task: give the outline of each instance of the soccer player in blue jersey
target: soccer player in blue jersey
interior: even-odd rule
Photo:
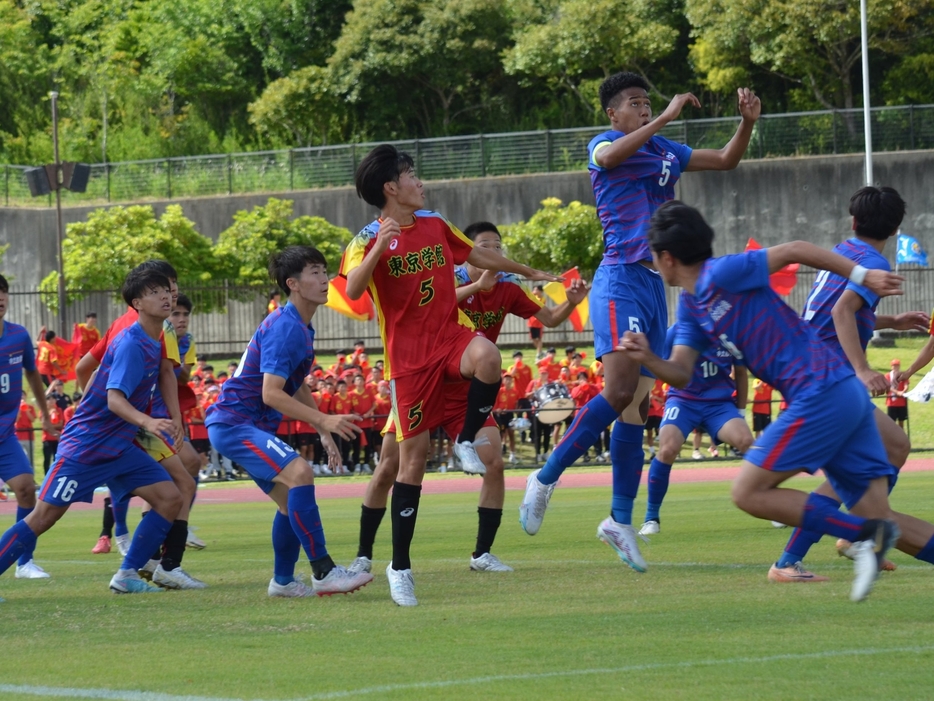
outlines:
[[[659,448],[650,465],[648,480],[648,503],[644,522],[640,532],[641,536],[660,533],[660,509],[668,488],[672,463],[678,455],[687,435],[695,428],[701,428],[717,442],[730,444],[741,453],[745,453],[754,440],[745,418],[744,411],[748,396],[748,374],[743,363],[724,348],[711,346],[701,354],[688,385],[683,388],[671,387],[668,392],[665,410],[659,430]],[[678,329],[677,322],[667,330],[664,357],[668,357]]]
[[[126,277],[122,292],[126,303],[139,312],[138,320],[112,342],[94,379],[61,437],[54,466],[44,480],[36,509],[0,536],[0,574],[7,570],[20,554],[34,547],[37,537],[50,530],[75,501],[91,502],[97,487],[107,483],[115,500],[130,492],[148,501],[154,509],[137,529],[126,557],[109,585],[116,593],[142,593],[163,591],[141,580],[137,572],[167,533],[181,505],[181,495],[164,469],[133,442],[139,428],[159,434],[172,432],[172,421],[152,418],[145,413],[158,378],[161,356],[160,334],[163,322],[171,312],[170,284],[166,277],[156,271],[137,268]]]
[[[888,390],[889,383],[885,376],[871,368],[866,357],[866,349],[875,329],[925,330],[930,320],[924,312],[909,312],[893,316],[874,314],[880,298],[874,292],[827,270],[818,273],[801,317],[814,328],[818,337],[844,358],[870,392],[878,396]],[[867,186],[858,190],[850,199],[849,212],[853,219],[853,237],[837,245],[833,251],[868,269],[891,270],[883,252],[887,241],[896,235],[905,213],[905,202],[894,188]],[[806,570],[801,564],[811,546],[819,540],[822,534],[795,528],[781,557],[769,570],[768,579],[781,583],[826,581]],[[909,454],[910,442],[904,431],[877,406],[874,418],[890,462],[897,470],[903,466]],[[915,556],[934,535],[920,524],[911,525],[898,521],[902,532],[898,547]],[[840,500],[828,482],[816,489],[817,498],[839,508]],[[844,555],[850,544],[844,541],[837,548]],[[894,569],[894,564],[885,562],[886,569]]]
[[[851,540],[856,572],[851,593],[853,601],[863,600],[871,590],[886,552],[898,538],[899,530],[888,502],[888,491],[897,474],[886,455],[873,415],[875,409],[864,387],[843,358],[817,337],[812,327],[798,317],[769,286],[769,274],[795,262],[830,271],[883,296],[900,293],[900,278],[885,271],[868,269],[840,255],[802,241],[720,258],[712,258],[713,232],[698,211],[676,200],[663,205],[654,216],[648,236],[654,260],[666,283],[683,288],[678,307],[678,328],[669,360],[663,360],[652,352],[646,335],[627,331],[620,347],[673,386],[684,387],[690,380],[699,354],[714,344],[727,350],[759,378],[776,388],[790,405],[748,450],[731,492],[737,506],[752,515]],[[815,495],[779,486],[798,471],[813,473],[821,468],[849,511],[844,514]],[[623,545],[618,543],[613,545],[623,558]],[[934,552],[934,540],[925,547]]]
[[[53,431],[41,376],[37,370],[32,342],[25,328],[5,320],[9,297],[9,285],[5,277],[0,274],[0,483],[5,482],[14,493],[17,501],[16,522],[22,521],[36,506],[34,474],[30,459],[17,441],[15,433],[15,422],[23,393],[22,382],[24,374],[40,408],[44,430]],[[21,553],[16,571],[15,577],[34,579],[50,577],[47,573],[33,561],[33,547]]]
[[[608,77],[599,88],[601,103],[612,127],[589,143],[589,169],[604,234],[604,257],[594,277],[589,303],[595,336],[595,354],[605,368],[605,388],[578,412],[574,422],[541,470],[530,474],[520,513],[520,524],[530,536],[538,532],[553,489],[561,473],[584,453],[616,418],[610,444],[613,478],[611,514],[599,527],[601,533],[613,539],[626,538],[632,551],[639,552],[632,524],[632,510],[643,467],[642,434],[648,408],[648,395],[655,379],[629,355],[615,350],[624,331],[637,331],[647,334],[656,353],[662,352],[668,318],[664,287],[652,260],[645,234],[652,215],[660,205],[674,197],[674,186],[684,171],[735,169],[742,158],[761,110],[760,100],[746,87],[738,90],[741,121],[733,138],[721,149],[692,149],[657,135],[661,129],[679,116],[685,105],[701,106],[696,97],[689,93],[675,96],[663,112],[653,121],[648,82],[637,74],[625,72]]]
[[[324,532],[315,498],[314,475],[309,463],[274,434],[283,414],[315,426],[328,453],[331,466],[336,468],[342,457],[330,434],[334,433],[348,439],[361,430],[352,422],[361,418],[354,415],[329,415],[321,413],[304,380],[314,363],[314,330],[310,322],[318,307],[327,303],[328,279],[325,257],[309,246],[290,246],[273,256],[268,271],[289,301],[267,315],[253,336],[233,376],[226,381],[216,402],[208,410],[205,421],[212,445],[225,456],[243,466],[257,484],[279,506],[272,524],[274,574],[267,591],[270,596],[297,597],[353,592],[372,581],[371,573],[353,573],[334,563],[326,549]],[[301,548],[306,553],[314,574],[310,588],[293,574]]]

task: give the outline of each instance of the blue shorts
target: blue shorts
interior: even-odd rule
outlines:
[[[6,482],[22,474],[34,474],[28,457],[24,451],[17,438],[15,433],[11,433],[8,437],[0,442],[0,479]]]
[[[732,401],[709,402],[691,401],[677,397],[669,397],[665,405],[665,412],[659,429],[671,424],[676,426],[685,437],[689,436],[691,431],[696,428],[701,428],[713,438],[717,439],[719,432],[727,422],[737,418],[744,421],[744,416]]]
[[[786,471],[803,469],[812,474],[821,469],[847,508],[853,507],[862,498],[871,480],[886,476],[891,487],[898,473],[889,462],[875,422],[873,405],[862,382],[855,375],[809,396],[796,398],[765,430],[744,457],[757,467],[774,471]]]
[[[292,447],[272,434],[263,431],[251,425],[211,424],[208,428],[210,442],[221,455],[244,467],[256,484],[267,494],[274,488],[273,479],[288,465],[300,456]]]
[[[162,466],[137,446],[132,445],[128,450],[111,460],[94,464],[85,464],[74,458],[66,457],[58,458],[44,480],[39,492],[39,499],[53,506],[67,506],[75,502],[92,502],[95,488],[107,484],[114,502],[125,500],[136,489],[161,482],[172,482],[171,478]]]
[[[590,315],[593,323],[595,342],[595,355],[597,359],[615,350],[624,332],[631,330],[646,334],[652,351],[659,356],[663,355],[668,322],[667,303],[663,281],[659,273],[640,264],[621,264],[617,265],[600,265],[595,273],[589,298]],[[647,377],[654,377],[644,366],[640,372]]]

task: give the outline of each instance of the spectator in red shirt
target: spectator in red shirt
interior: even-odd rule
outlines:
[[[547,382],[555,382],[560,378],[561,367],[560,363],[555,360],[556,352],[556,348],[549,348],[544,358],[537,362],[537,366],[540,371],[543,370],[547,373]]]
[[[536,411],[532,423],[532,438],[535,446],[536,462],[542,462],[547,456],[548,451],[550,447],[551,427],[547,424],[540,422]],[[541,368],[537,379],[531,381],[526,388],[525,395],[534,405],[534,396],[536,391],[548,383],[548,377],[547,370]]]
[[[501,432],[507,438],[509,449],[509,462],[513,464],[518,463],[515,454],[515,433],[510,423],[518,414],[517,410],[520,393],[515,384],[513,376],[508,373],[503,376],[503,383],[500,389],[493,409],[494,415]]]
[[[771,422],[771,409],[773,390],[771,386],[761,380],[756,379],[753,385],[754,393],[752,412],[753,412],[753,429],[757,439],[765,429]]]
[[[353,413],[353,401],[347,390],[347,383],[342,379],[337,381],[336,387],[338,392],[331,397],[329,405],[329,413],[334,414],[349,414]],[[342,457],[341,474],[346,475],[352,474],[349,468],[350,460],[350,452],[354,441],[345,439],[337,434],[331,434],[341,452]]]
[[[27,400],[27,394],[24,390],[22,396],[14,428],[19,442],[28,457],[31,466],[33,466],[34,436],[34,425],[37,415],[36,409]]]
[[[44,429],[42,433],[43,447],[43,465],[44,475],[48,475],[57,450],[61,431],[64,426],[64,420],[63,411],[55,402],[49,404],[50,423],[53,430],[51,432]]]
[[[578,410],[599,393],[599,390],[596,385],[591,383],[589,379],[589,372],[586,368],[582,368],[577,374],[576,381],[570,389],[572,399],[574,399],[575,405]],[[604,462],[607,457],[606,453],[609,449],[609,439],[608,432],[604,431],[598,437],[594,445],[595,457],[596,462]],[[585,461],[587,458],[587,454],[585,454]]]
[[[896,358],[891,360],[891,371],[884,376],[890,385],[886,393],[886,400],[887,414],[892,420],[897,422],[900,428],[904,429],[904,423],[908,418],[907,400],[905,394],[908,389],[909,379],[900,379],[901,371],[900,360]]]
[[[354,474],[372,474],[371,464],[374,448],[377,444],[377,434],[374,430],[373,417],[375,413],[375,392],[372,387],[367,385],[363,374],[357,374],[354,378],[354,389],[350,394],[352,401],[353,413],[362,417],[361,421],[355,423],[362,428],[363,433],[355,436],[353,442],[353,452]],[[361,447],[363,451],[363,461],[360,460]]]
[[[664,412],[667,390],[664,384],[661,380],[656,378],[654,386],[650,392],[649,401],[648,417],[645,424],[645,444],[651,458],[655,456],[655,439],[657,435]]]
[[[536,351],[536,360],[542,359],[542,352],[544,324],[534,316],[528,318],[527,326],[528,324],[530,338]],[[545,300],[544,293],[544,289],[542,285],[535,285],[533,288],[533,295],[539,299],[544,306]]]

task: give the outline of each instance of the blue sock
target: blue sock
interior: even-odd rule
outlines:
[[[294,580],[294,571],[301,549],[301,544],[292,527],[289,517],[277,511],[272,525],[272,541],[274,553],[274,577],[277,584],[286,585]]]
[[[20,557],[17,564],[22,566],[27,564],[33,557],[35,547],[35,543],[33,547],[25,551]],[[33,511],[33,508],[28,508],[17,506],[16,517],[17,522],[21,521]]]
[[[146,564],[158,547],[162,544],[173,523],[169,521],[152,509],[143,520],[142,518],[136,529],[128,552],[120,568],[125,570],[130,569],[137,570]]]
[[[611,435],[611,456],[613,479],[611,510],[614,521],[621,524],[631,525],[633,504],[637,495],[644,464],[644,456],[642,445],[644,426],[629,424],[617,420]]]
[[[128,534],[127,520],[128,508],[132,495],[128,495],[123,500],[119,501],[112,499],[111,507],[112,507],[115,523],[115,536],[123,536]]]
[[[0,575],[10,568],[23,552],[32,552],[35,548],[37,536],[24,521],[18,521],[0,537]]]
[[[598,394],[579,410],[573,422],[540,471],[538,478],[544,485],[556,483],[563,471],[578,459],[592,446],[603,431],[618,417],[618,413],[610,405],[602,394]]]
[[[867,519],[840,511],[837,504],[832,500],[823,501],[827,498],[812,492],[808,497],[802,516],[801,529],[807,531],[813,531],[852,541],[856,541]]]
[[[822,538],[823,534],[819,532],[810,530],[804,530],[800,527],[796,527],[793,531],[782,555],[776,564],[780,568],[789,567],[798,562],[803,562],[810,548]],[[823,495],[812,493],[813,501],[839,511],[841,505],[839,501]]]
[[[315,485],[306,485],[290,489],[288,495],[289,520],[295,534],[298,538],[309,560],[314,561],[327,556],[324,533],[315,499]]]
[[[934,538],[933,536],[924,547],[915,557],[918,560],[934,564]]]
[[[648,503],[645,517],[645,521],[653,520],[660,521],[659,512],[663,501],[668,489],[671,469],[671,465],[663,463],[656,457],[651,461],[648,479]]]

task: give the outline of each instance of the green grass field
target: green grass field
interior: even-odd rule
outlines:
[[[643,548],[650,570],[641,576],[622,565],[610,549],[595,538],[595,527],[607,512],[608,489],[558,489],[540,534],[530,539],[515,522],[520,492],[508,491],[504,521],[494,551],[517,572],[500,575],[471,573],[466,566],[476,527],[475,493],[423,498],[413,552],[419,608],[402,610],[391,603],[383,570],[389,555],[389,521],[377,541],[374,582],[355,595],[328,599],[270,600],[265,593],[272,563],[269,504],[212,505],[204,492],[193,517],[209,548],[186,555],[186,567],[211,585],[207,591],[117,597],[106,588],[119,556],[91,556],[101,520],[98,511],[74,512],[40,541],[36,559],[54,575],[43,582],[1,578],[0,695],[3,699],[74,698],[180,701],[184,699],[579,699],[602,698],[691,699],[889,699],[930,697],[930,662],[934,656],[934,597],[930,568],[896,552],[897,572],[884,574],[868,602],[849,602],[850,563],[836,556],[830,538],[815,547],[807,564],[833,581],[814,585],[775,585],[766,581],[767,566],[780,552],[789,533],[742,514],[728,500],[728,483],[673,484],[663,512],[662,532]],[[355,553],[359,500],[337,499],[320,502],[332,556],[345,564]],[[892,499],[896,508],[934,519],[933,473],[905,474]],[[817,480],[797,477],[795,484],[809,489]],[[13,521],[7,512],[0,519],[3,529]],[[636,512],[644,507],[644,488]]]

